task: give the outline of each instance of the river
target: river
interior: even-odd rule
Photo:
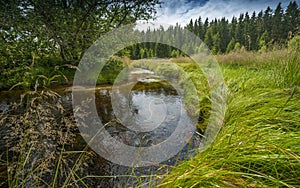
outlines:
[[[182,114],[181,108],[184,107],[183,103],[183,99],[169,83],[149,70],[135,68],[131,70],[127,82],[117,87],[118,95],[118,102],[119,108],[114,108],[112,104],[113,87],[110,85],[101,85],[91,89],[83,88],[79,88],[87,91],[94,92],[95,96],[95,101],[98,115],[103,124],[113,122],[106,129],[112,137],[127,145],[137,147],[150,147],[165,141],[175,130],[178,125],[179,118],[182,116],[185,123],[190,123],[190,119],[187,113]],[[132,168],[116,164],[102,157],[95,152],[89,157],[80,173],[84,178],[85,183],[92,187],[104,187],[133,186],[137,184],[152,185],[156,183],[150,175],[157,174],[162,174],[169,170],[169,166],[175,165],[181,161],[194,155],[193,150],[197,148],[201,143],[201,139],[195,132],[189,143],[176,155],[161,163],[146,167],[142,167]],[[4,91],[0,93],[0,112],[6,114],[11,113],[9,111],[11,103],[18,101],[22,91]],[[52,89],[60,94],[63,106],[67,114],[73,116],[72,95],[72,87],[58,87]],[[127,127],[119,121],[121,120],[116,121],[115,115],[124,113],[122,105],[130,105],[130,114],[133,116],[125,121],[130,124],[145,124],[147,131],[141,132]],[[77,129],[75,141],[66,147],[69,151],[79,151],[85,148],[86,143]],[[1,128],[0,136],[2,137],[0,144],[0,151],[5,153],[8,149],[5,140],[6,128]],[[127,102],[123,98],[122,89],[131,87]],[[2,171],[6,170],[4,162],[1,166]],[[4,156],[2,154],[2,160],[6,160]],[[88,146],[88,151],[93,151]],[[6,172],[1,172],[2,176]],[[161,155],[165,154],[163,150]]]

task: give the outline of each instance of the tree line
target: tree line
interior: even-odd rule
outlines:
[[[195,20],[191,19],[187,25],[183,27],[177,24],[168,28],[167,28],[165,32],[163,26],[150,32],[150,28],[146,31],[146,35],[150,36],[158,41],[163,37],[171,40],[181,37],[177,35],[184,35],[186,29],[192,32],[204,42],[213,54],[217,54],[228,53],[232,51],[242,49],[254,51],[264,51],[276,47],[282,47],[286,46],[288,41],[296,35],[300,35],[300,10],[296,1],[291,1],[285,10],[283,9],[281,3],[279,3],[274,11],[268,6],[265,11],[254,12],[250,15],[248,12],[239,14],[239,17],[233,17],[230,22],[226,18],[210,20],[207,17],[203,23],[201,16]],[[133,59],[152,57],[174,57],[184,55],[182,51],[166,45],[152,43],[146,43],[142,44],[137,44],[127,48],[118,54],[129,56]],[[186,44],[182,41],[182,48],[185,52],[194,53],[200,49],[195,48],[195,44]],[[173,33],[178,36],[166,36],[166,32]]]

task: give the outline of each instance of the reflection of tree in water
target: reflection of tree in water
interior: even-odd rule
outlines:
[[[111,94],[111,89],[102,88],[95,91],[95,98],[96,106],[99,117],[104,124],[110,121],[114,118],[113,109],[111,103],[111,99],[110,92]]]

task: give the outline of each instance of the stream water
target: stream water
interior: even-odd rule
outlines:
[[[148,70],[140,69],[136,68],[130,72],[127,82],[119,88],[120,92],[124,88],[131,88],[129,95],[130,112],[135,118],[128,118],[129,123],[134,124],[144,124],[148,127],[150,131],[141,132],[133,130],[123,125],[119,122],[113,122],[116,113],[121,113],[123,105],[128,103],[122,104],[122,100],[118,100],[120,108],[116,109],[113,108],[111,99],[112,95],[112,86],[98,86],[90,91],[95,93],[95,99],[98,115],[100,119],[104,124],[112,121],[111,125],[106,127],[106,129],[112,137],[125,144],[130,146],[141,147],[149,147],[160,143],[166,140],[175,130],[178,125],[179,118],[182,117],[185,124],[192,123],[187,113],[182,114],[181,108],[184,108],[183,99],[170,84],[162,78],[157,76],[152,72]],[[96,153],[87,161],[87,165],[83,170],[82,174],[93,175],[89,178],[85,179],[87,185],[94,187],[113,187],[135,185],[141,180],[147,185],[151,177],[147,177],[139,179],[142,175],[148,175],[160,173],[164,173],[169,168],[166,166],[171,166],[193,155],[193,150],[200,145],[201,138],[195,133],[187,145],[175,156],[163,162],[166,167],[161,169],[162,165],[156,165],[145,167],[131,168],[113,163],[105,159]],[[8,112],[10,103],[18,100],[20,92],[16,91],[11,91],[7,92],[0,92],[0,112]],[[72,114],[72,97],[71,88],[57,88],[56,91],[61,94],[64,108]],[[86,144],[85,140],[77,132],[76,142],[68,149],[73,150],[81,150]],[[6,148],[3,138],[0,144],[0,150],[3,152]],[[5,129],[1,129],[1,137],[6,134]],[[119,99],[122,98],[122,92],[119,93]],[[160,151],[162,156],[165,151]],[[155,182],[151,182],[153,185]]]

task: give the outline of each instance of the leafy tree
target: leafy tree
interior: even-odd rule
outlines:
[[[172,50],[171,55],[171,57],[178,57],[180,53],[179,52],[178,50]]]
[[[155,5],[159,4],[160,0],[131,0],[121,1],[109,0],[105,1],[99,0],[88,0],[84,1],[72,0],[41,1],[27,0],[16,0],[10,2],[9,6],[1,2],[2,9],[7,10],[4,17],[1,18],[1,23],[8,23],[9,25],[5,24],[1,24],[1,31],[8,31],[13,28],[16,33],[22,33],[18,40],[23,40],[27,36],[32,36],[34,40],[46,42],[50,40],[53,44],[47,44],[46,48],[51,49],[58,50],[63,60],[73,63],[77,63],[87,48],[99,37],[109,31],[123,24],[133,23],[137,20],[147,20],[153,17],[156,12]],[[5,21],[10,18],[16,18],[9,21]],[[42,48],[42,44],[39,44],[38,48]]]
[[[235,40],[233,36],[232,38],[228,44],[227,48],[226,49],[226,53],[229,53],[230,51],[234,50],[235,46]]]
[[[258,43],[259,43],[259,47],[260,51],[266,51],[268,47],[268,42],[266,41],[269,41],[269,37],[268,39],[269,36],[267,31],[265,31],[261,36]]]
[[[300,49],[300,36],[295,36],[295,37],[290,40],[289,40],[288,44],[288,48],[291,50],[293,50],[298,53],[299,53]]]
[[[239,51],[241,48],[241,44],[238,42],[236,42],[234,47],[234,51]]]

